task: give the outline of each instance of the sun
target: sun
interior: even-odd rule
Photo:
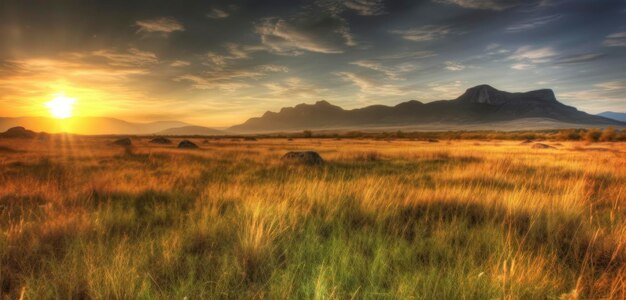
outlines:
[[[46,107],[48,108],[50,113],[54,118],[63,119],[68,118],[72,116],[73,106],[77,99],[66,97],[63,93],[59,93],[55,94],[54,98],[48,102],[45,103]]]

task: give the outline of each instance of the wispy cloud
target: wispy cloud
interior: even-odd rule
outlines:
[[[391,66],[385,65],[379,61],[375,60],[361,60],[357,61],[351,62],[351,64],[364,68],[379,72],[385,75],[386,78],[392,80],[404,80],[403,76],[404,74],[415,70],[416,66],[412,63],[408,62],[398,64]]]
[[[367,76],[363,74],[359,74],[351,72],[339,72],[335,74],[346,81],[350,82],[359,88],[361,92],[370,95],[379,95],[396,96],[403,95],[407,94],[407,91],[395,85],[391,84],[387,84],[379,81],[373,78]]]
[[[465,82],[457,80],[458,81],[440,82],[434,82],[427,85],[431,92],[427,93],[426,92],[426,96],[433,99],[453,99],[457,97],[463,93],[464,89]]]
[[[181,60],[175,60],[170,63],[170,66],[175,67],[182,67],[189,66],[191,63],[187,61]]]
[[[394,30],[390,31],[390,33],[401,36],[402,38],[410,41],[419,42],[424,42],[433,40],[440,39],[452,32],[449,26],[429,25],[419,27],[405,30]]]
[[[578,54],[563,56],[560,57],[554,61],[554,64],[572,64],[588,62],[597,60],[602,58],[606,56],[605,55],[601,53],[584,53],[582,54]]]
[[[447,4],[452,4],[457,5],[461,7],[475,9],[494,10],[499,11],[508,9],[524,5],[540,5],[543,1],[535,0],[434,0],[432,1]]]
[[[274,82],[265,84],[265,87],[270,90],[270,94],[274,96],[281,97],[291,97],[310,98],[319,96],[321,92],[326,91],[311,84],[305,82],[302,78],[292,77],[286,79],[281,82]]]
[[[157,56],[153,52],[145,51],[140,50],[135,48],[131,48],[124,52],[116,51],[108,49],[105,49],[94,51],[90,54],[96,57],[101,57],[106,59],[109,65],[116,66],[124,67],[133,66],[140,66],[152,64],[159,62]]]
[[[550,47],[534,48],[531,46],[523,46],[514,52],[509,58],[514,60],[521,61],[525,61],[533,63],[543,63],[548,62],[557,55],[556,51]]]
[[[563,15],[551,15],[549,16],[545,16],[533,18],[522,22],[516,23],[506,28],[507,32],[519,32],[531,30],[541,27],[560,19]]]
[[[597,113],[608,110],[619,111],[623,111],[623,108],[626,107],[626,98],[622,95],[626,94],[626,81],[622,80],[618,80],[614,81],[607,81],[594,84],[592,88],[562,93],[559,94],[559,97],[575,105],[579,108]]]
[[[136,21],[136,25],[139,27],[138,32],[142,33],[158,33],[166,35],[178,31],[184,31],[185,29],[181,23],[175,19],[170,17],[161,17],[161,18]]]
[[[535,67],[536,66],[532,64],[518,63],[516,64],[511,65],[511,68],[517,70],[526,70],[531,69]]]
[[[626,31],[621,32],[612,33],[606,37],[603,43],[604,46],[611,47],[626,47]]]
[[[212,8],[207,14],[207,17],[213,19],[223,19],[229,17],[230,15],[229,13],[221,9],[216,8]]]
[[[316,4],[332,13],[336,15],[343,13],[345,11],[354,11],[356,14],[364,16],[374,16],[381,15],[386,13],[385,9],[384,0],[317,0]]]
[[[280,18],[267,18],[256,24],[256,32],[260,35],[262,43],[272,51],[278,54],[295,55],[302,54],[302,51],[330,54],[342,53],[344,45],[351,46],[355,45],[354,41],[346,25],[340,19],[327,18],[323,20],[311,20],[303,24],[296,24]],[[315,27],[316,31],[310,29]]]
[[[460,71],[465,69],[466,67],[466,66],[458,62],[452,61],[446,61],[445,64],[445,69],[451,71]]]

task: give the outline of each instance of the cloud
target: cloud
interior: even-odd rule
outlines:
[[[404,74],[415,70],[416,66],[412,63],[408,62],[402,63],[392,66],[387,66],[376,60],[360,60],[349,63],[363,68],[364,68],[379,72],[385,75],[386,78],[392,80],[405,80],[402,76]]]
[[[585,53],[583,54],[577,54],[573,55],[563,56],[554,61],[554,64],[571,64],[588,62],[597,60],[602,58],[606,56],[605,55],[601,53]]]
[[[194,89],[211,90],[234,91],[252,86],[248,80],[249,79],[257,79],[265,76],[271,73],[288,72],[287,68],[283,66],[267,64],[268,65],[259,65],[255,67],[246,67],[238,68],[230,67],[227,69],[208,70],[197,74],[185,74],[174,78],[174,81],[179,82],[191,82]]]
[[[345,21],[341,19],[325,16],[319,16],[312,19],[306,18],[294,22],[279,18],[267,18],[256,24],[256,32],[260,35],[262,43],[271,51],[278,54],[289,55],[299,55],[304,51],[328,54],[344,53],[342,46],[352,46],[356,45]]]
[[[545,16],[533,18],[510,26],[505,29],[509,32],[519,32],[536,29],[537,28],[553,22],[561,18],[563,15],[552,15],[548,16]]]
[[[217,8],[213,8],[207,13],[207,17],[213,19],[221,19],[229,17],[230,15],[229,13],[223,10]]]
[[[251,58],[250,55],[255,52],[267,50],[265,47],[259,46],[255,46],[243,45],[232,43],[228,43],[224,45],[225,53],[209,52],[206,55],[208,62],[206,65],[213,67],[214,69],[219,68],[223,68],[235,61],[247,59]]]
[[[374,95],[397,96],[403,95],[407,94],[407,91],[395,85],[390,84],[386,84],[367,76],[360,74],[349,72],[339,72],[335,74],[344,80],[350,82],[358,87],[360,91],[366,94]]]
[[[626,47],[626,31],[622,31],[624,32],[618,32],[608,35],[605,40],[604,39],[603,45],[609,47]]]
[[[452,71],[460,71],[465,69],[466,67],[466,66],[461,64],[461,63],[453,61],[446,61],[445,64],[445,69]]]
[[[515,64],[511,65],[511,68],[517,70],[526,70],[531,69],[535,67],[536,66],[531,64],[517,63],[519,64]]]
[[[346,11],[352,11],[356,12],[356,14],[364,16],[374,16],[381,15],[386,13],[385,9],[384,0],[317,0],[316,3],[319,6],[327,10],[333,14],[338,15]]]
[[[474,9],[493,10],[499,11],[508,9],[524,5],[539,5],[543,1],[533,0],[432,0],[435,2],[447,4],[451,4],[466,8]]]
[[[393,34],[400,35],[404,39],[417,42],[422,42],[440,39],[451,33],[449,26],[428,25],[406,30],[393,30],[389,32]]]
[[[182,67],[189,66],[190,64],[190,62],[182,60],[175,60],[170,63],[170,66],[175,67]]]
[[[143,66],[158,63],[158,58],[154,53],[147,51],[143,51],[135,48],[131,48],[124,52],[120,52],[112,50],[107,49],[99,50],[91,52],[91,55],[97,57],[105,58],[110,66],[115,66],[123,67],[136,66]]]
[[[281,82],[274,82],[265,84],[265,87],[270,90],[270,95],[277,97],[291,97],[308,98],[315,97],[325,90],[316,87],[303,81],[301,78],[294,77],[288,78]]]
[[[538,48],[534,48],[530,46],[523,46],[514,52],[509,58],[510,59],[520,61],[529,62],[535,64],[548,62],[554,58],[557,54],[552,47],[548,47]]]
[[[432,91],[429,96],[427,92],[427,97],[434,99],[453,99],[461,95],[464,91],[463,87],[465,84],[465,82],[456,80],[458,81],[442,82],[434,82],[427,85]]]
[[[174,18],[164,17],[160,18],[136,21],[136,24],[139,28],[138,32],[151,33],[159,33],[167,35],[173,32],[185,30],[184,26]]]
[[[604,82],[597,84],[593,85],[596,87],[601,89],[605,91],[613,91],[622,90],[626,91],[626,81],[607,81],[609,82]]]
[[[237,91],[246,88],[250,87],[250,85],[246,83],[238,82],[222,82],[213,80],[209,77],[205,77],[196,75],[189,74],[185,74],[178,77],[173,80],[179,82],[185,81],[191,82],[193,88],[201,90],[218,90],[230,92]]]
[[[576,105],[576,107],[586,110],[597,112],[607,111],[608,110],[619,111],[626,107],[626,99],[624,96],[626,93],[626,80],[617,80],[598,83],[593,85],[592,88],[581,90],[568,92],[559,94],[559,98],[564,99]]]

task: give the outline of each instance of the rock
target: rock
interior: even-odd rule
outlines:
[[[130,138],[120,138],[122,139],[115,140],[113,143],[113,144],[121,146],[131,146],[132,143]]]
[[[4,133],[0,133],[0,137],[9,138],[22,138],[31,139],[36,137],[37,133],[33,131],[25,129],[24,127],[18,126],[19,127],[14,127],[9,129],[5,132]]]
[[[431,143],[437,143],[440,141],[436,139],[428,139],[428,142]]]
[[[308,165],[318,165],[323,164],[324,161],[321,156],[317,152],[313,151],[303,151],[299,152],[293,151],[285,154],[282,158],[283,161]]]
[[[185,149],[197,149],[198,147],[196,144],[188,140],[183,140],[178,144],[178,148]]]
[[[545,144],[540,143],[536,143],[532,145],[532,149],[554,149],[556,148]]]
[[[172,144],[172,142],[171,140],[164,137],[157,137],[150,140],[150,143],[159,144]]]
[[[534,142],[530,139],[527,139],[522,142],[519,144],[528,144]]]

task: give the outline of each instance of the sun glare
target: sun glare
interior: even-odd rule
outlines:
[[[68,118],[72,116],[73,106],[77,99],[67,97],[62,93],[57,93],[51,101],[44,103],[49,110],[50,114],[55,118],[64,119]]]

